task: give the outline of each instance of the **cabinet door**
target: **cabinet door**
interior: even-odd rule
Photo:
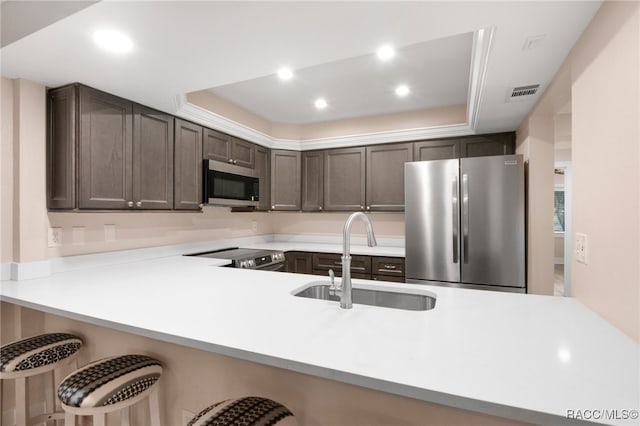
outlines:
[[[285,252],[286,264],[286,272],[305,274],[312,274],[312,254],[305,252]]]
[[[249,142],[235,137],[231,137],[231,159],[233,160],[233,164],[253,169],[255,166],[255,150],[256,146]]]
[[[203,127],[179,119],[175,119],[175,171],[174,208],[180,210],[200,210],[202,201],[202,147]]]
[[[515,132],[506,132],[508,133],[488,134],[462,138],[460,141],[460,157],[474,157],[515,154]]]
[[[324,151],[307,151],[302,153],[302,211],[323,211],[323,197],[324,181],[323,177],[324,171]]]
[[[255,210],[264,211],[268,211],[270,206],[270,150],[262,147],[256,147],[255,169],[259,179],[259,203]]]
[[[231,138],[230,136],[220,132],[206,128],[203,128],[203,158],[213,160],[227,162],[231,159]]]
[[[132,102],[100,91],[80,86],[80,112],[78,196],[78,207],[88,209],[127,209],[133,207],[132,180]]]
[[[371,146],[366,148],[366,211],[404,211],[404,163],[413,161],[413,144],[392,144],[388,145]]]
[[[135,104],[133,110],[134,114],[133,159],[133,196],[135,208],[150,209],[173,209],[174,171],[174,120],[173,116],[156,111],[140,105]]]
[[[47,119],[48,123],[47,136],[47,208],[52,209],[72,209],[76,207],[76,125],[77,87],[73,85],[49,91],[47,97]]]
[[[343,210],[352,211],[365,209],[365,173],[366,169],[365,162],[365,147],[355,148],[335,149],[325,151],[324,162],[324,206],[325,210]]]
[[[271,201],[271,210],[289,210],[293,211],[300,210],[300,198],[301,157],[300,152],[284,150],[272,150],[271,155]]]
[[[433,140],[414,142],[414,161],[427,161],[432,160],[455,159],[459,158],[459,139],[443,139],[439,140]]]

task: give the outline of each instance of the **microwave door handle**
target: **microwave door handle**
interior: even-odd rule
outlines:
[[[457,175],[453,177],[452,186],[452,241],[453,263],[458,263],[459,259],[459,250],[458,246],[459,232],[459,219],[458,190],[458,177]]]

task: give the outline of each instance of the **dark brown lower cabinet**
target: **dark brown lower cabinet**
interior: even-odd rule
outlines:
[[[307,252],[286,252],[285,256],[286,262],[286,272],[305,274],[312,274],[312,254]]]
[[[352,278],[396,282],[404,282],[405,278],[404,271],[404,258],[368,256],[362,255],[352,255],[351,274]],[[287,272],[319,275],[329,277],[328,271],[332,269],[336,277],[342,277],[342,265],[341,254],[331,253],[316,253],[290,251],[285,253],[286,258]]]

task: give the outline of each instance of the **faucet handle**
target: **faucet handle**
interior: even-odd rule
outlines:
[[[330,268],[328,272],[330,280],[330,284],[329,291],[330,295],[334,296],[340,293],[340,289],[335,283],[335,274],[333,270],[331,269]]]

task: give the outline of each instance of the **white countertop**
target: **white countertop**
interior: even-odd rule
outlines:
[[[291,296],[292,291],[325,277],[216,267],[226,261],[173,255],[120,264],[86,267],[31,280],[1,282],[0,291],[1,300],[51,313],[191,347],[450,406],[541,424],[576,424],[566,419],[567,410],[631,410],[640,408],[640,346],[574,299],[355,280],[356,284],[425,291],[437,297],[435,310],[411,311],[356,305],[350,310],[339,309],[338,303]],[[306,245],[296,242],[254,243],[244,247],[326,251],[331,244]],[[391,255],[404,251],[400,247],[368,253],[355,246],[351,253]],[[638,420],[601,420],[610,424],[637,424]],[[235,325],[231,328],[209,326],[221,322]]]

